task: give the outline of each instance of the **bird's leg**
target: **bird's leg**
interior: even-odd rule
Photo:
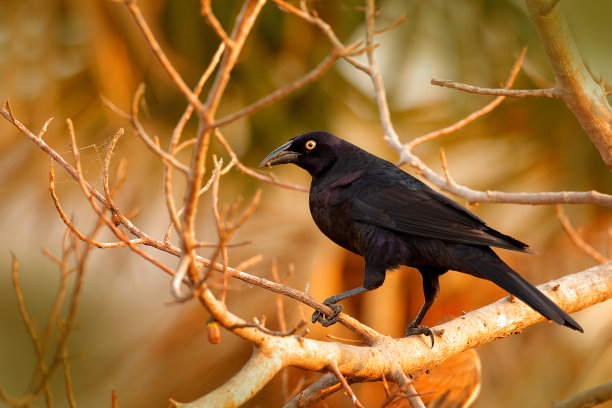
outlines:
[[[425,300],[419,312],[413,321],[407,327],[405,335],[406,337],[417,334],[421,334],[431,337],[432,349],[434,345],[434,336],[432,331],[428,326],[419,326],[427,312],[433,304],[439,293],[439,273],[436,271],[430,271],[424,268],[419,269],[422,275],[423,285],[423,289]]]
[[[334,311],[333,315],[329,316],[325,315],[319,311],[315,311],[312,316],[312,323],[320,322],[323,327],[327,327],[337,322],[339,318],[340,313],[343,309],[343,306],[336,303],[349,297],[369,290],[362,286],[339,294],[334,296],[330,297],[323,301],[324,304],[330,307]]]

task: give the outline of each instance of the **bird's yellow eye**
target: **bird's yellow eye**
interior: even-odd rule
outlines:
[[[317,143],[313,140],[308,140],[305,144],[306,149],[309,150],[313,150],[315,148],[316,144]]]

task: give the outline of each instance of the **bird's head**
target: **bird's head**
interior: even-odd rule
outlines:
[[[336,162],[337,158],[336,152],[343,140],[328,132],[320,131],[314,131],[299,135],[295,137],[269,154],[261,163],[259,167],[271,166],[281,164],[292,163],[306,170],[312,175],[316,175],[328,168]]]

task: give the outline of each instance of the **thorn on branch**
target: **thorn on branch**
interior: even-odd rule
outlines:
[[[445,150],[441,147],[440,150],[440,154],[441,164],[447,181],[451,186],[456,185],[456,183],[451,176],[447,165]]]
[[[1,112],[4,117],[12,123],[15,124],[15,118],[13,114],[12,110],[10,106],[8,98],[2,105],[0,112]]]
[[[42,139],[42,137],[47,131],[49,125],[52,121],[54,118],[55,117],[50,117],[44,124],[39,132],[37,136],[40,139]]]

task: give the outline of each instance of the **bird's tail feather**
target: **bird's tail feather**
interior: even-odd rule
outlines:
[[[498,262],[492,261],[491,257],[484,257],[475,262],[470,262],[470,266],[474,269],[478,276],[491,281],[519,299],[548,319],[578,331],[583,332],[582,327],[571,317],[556,304],[534,286],[507,265],[496,256]]]

